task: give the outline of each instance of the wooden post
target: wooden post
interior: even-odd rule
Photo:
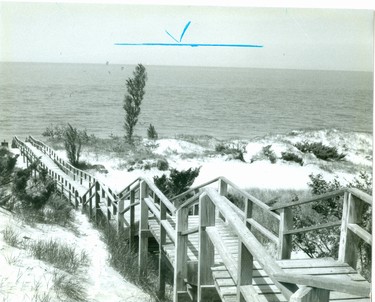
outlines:
[[[129,222],[129,243],[132,248],[134,246],[135,228],[135,224],[134,226],[135,220],[135,207],[133,206],[128,210],[130,211],[129,214],[130,215]],[[135,191],[133,190],[131,191],[130,192],[130,205],[135,203]]]
[[[219,185],[218,191],[221,196],[227,196],[228,190],[228,185],[224,180],[220,178],[218,181],[218,187]],[[219,217],[224,221],[225,221],[225,217],[220,213],[218,213]]]
[[[120,234],[123,229],[124,223],[124,214],[121,214],[121,213],[124,209],[124,200],[122,199],[118,201],[117,218],[117,233]]]
[[[303,286],[297,290],[290,298],[289,302],[328,302],[329,300],[329,290],[315,288]]]
[[[181,208],[176,214],[176,232],[175,253],[174,276],[174,297],[173,301],[178,302],[180,295],[184,295],[183,293],[187,291],[185,284],[185,279],[187,279],[187,245],[188,237],[180,234],[188,229],[188,216],[189,208]]]
[[[100,208],[100,185],[97,181],[95,184],[95,217],[96,223],[100,222],[98,220],[98,212]]]
[[[84,194],[82,198],[82,212],[83,214],[85,210],[85,206],[87,199],[87,194]],[[91,193],[89,193],[90,195],[91,197]]]
[[[166,221],[166,207],[164,203],[160,201],[160,234],[159,255],[159,267],[158,265],[159,271],[159,278],[158,291],[158,295],[160,299],[163,299],[165,295],[166,275],[166,268],[165,257],[164,253],[163,246],[166,242],[166,231],[164,227],[161,223],[162,221]],[[159,200],[157,199],[159,198],[155,197],[155,201]]]
[[[241,292],[240,287],[244,285],[252,285],[253,269],[253,257],[244,244],[239,240],[238,266],[237,285],[237,301],[244,301],[243,297],[241,296]],[[252,217],[252,213],[253,205],[252,201],[246,198],[245,201],[244,222],[248,229],[251,229],[251,225],[246,220]]]
[[[79,204],[79,200],[78,191],[75,191],[75,208],[77,211]]]
[[[348,264],[355,269],[356,269],[359,253],[358,248],[360,238],[348,229],[348,224],[360,224],[363,212],[363,202],[357,197],[350,193],[346,192],[344,198],[342,220],[340,238],[340,243],[339,250],[338,261],[343,262]]]
[[[139,271],[139,277],[143,276],[147,273],[148,239],[148,207],[144,199],[145,199],[147,191],[147,184],[143,181],[141,181],[140,186],[140,211],[139,234],[139,253],[138,257]]]
[[[214,283],[211,271],[211,267],[213,266],[214,262],[214,246],[210,240],[208,235],[205,230],[207,226],[211,226],[215,225],[215,207],[207,194],[202,194],[199,199],[200,208],[199,225],[199,239],[198,262],[198,292],[197,296],[198,302],[206,302],[202,286],[207,285],[211,285]]]
[[[280,212],[279,238],[278,255],[278,259],[290,259],[292,248],[292,238],[290,234],[286,236],[285,231],[290,230],[291,230],[293,226],[293,219],[292,212],[291,208],[283,208],[279,210]]]

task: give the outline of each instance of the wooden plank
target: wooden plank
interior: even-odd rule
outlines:
[[[264,302],[275,301],[273,302],[280,301],[285,302],[288,300],[281,294],[259,294],[255,288],[255,286],[249,285],[243,285],[245,286],[241,286],[241,293],[245,300],[245,301],[250,302],[255,301],[260,302]]]
[[[352,268],[348,266],[346,267],[338,267],[334,266],[336,267],[324,267],[316,268],[312,267],[308,268],[285,268],[284,271],[285,273],[296,274],[317,275],[328,275],[341,274],[345,274],[356,273],[356,271]]]
[[[371,289],[370,283],[356,282],[351,281],[345,282],[340,280],[338,281],[334,279],[330,278],[329,279],[322,276],[300,275],[296,273],[284,273],[286,274],[279,275],[277,274],[274,276],[278,281],[288,283],[299,284],[321,289],[331,290],[358,296],[369,296]]]
[[[217,250],[221,257],[227,269],[236,283],[237,280],[237,265],[234,259],[231,254],[232,253],[229,253],[220,237],[215,228],[215,226],[211,226],[213,227],[206,227],[206,231],[209,236],[209,237],[215,248]]]
[[[330,228],[338,226],[340,226],[342,222],[340,221],[342,220],[337,220],[337,221],[325,223],[313,226],[300,228],[296,229],[288,230],[283,233],[286,234],[292,234],[303,233],[312,231],[326,228]]]
[[[182,236],[190,235],[196,233],[198,233],[199,229],[198,225],[197,227],[194,227],[182,232],[181,233]],[[198,237],[197,238],[198,240]]]
[[[349,192],[358,198],[370,205],[372,205],[372,196],[371,196],[364,192],[356,188],[347,188],[348,193]]]
[[[355,234],[365,241],[367,243],[370,245],[372,245],[372,235],[357,224],[355,223],[349,223],[347,227],[348,227],[349,231],[350,230]]]
[[[290,302],[328,302],[329,300],[329,291],[324,289],[307,287],[303,287],[299,289],[290,297]]]
[[[161,223],[166,231],[167,234],[170,239],[174,242],[176,241],[175,231],[171,225],[167,220],[163,220],[162,222],[161,220]]]
[[[279,209],[287,208],[304,204],[314,202],[321,201],[335,197],[343,195],[345,193],[345,189],[341,189],[339,190],[338,190],[323,194],[310,198],[306,199],[296,202],[291,202],[279,205],[273,206],[269,209],[272,211],[281,210]]]
[[[251,218],[246,221],[253,227],[254,227],[262,234],[272,241],[277,244],[279,242],[279,238],[270,231],[268,230],[259,223],[253,219]]]
[[[153,201],[150,197],[145,198],[144,200],[147,205],[149,209],[154,215],[157,220],[160,220],[160,213],[159,209],[158,209]]]

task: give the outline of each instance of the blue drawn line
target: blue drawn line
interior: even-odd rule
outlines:
[[[166,29],[165,31],[172,39],[178,43],[180,42],[172,36]]]
[[[263,48],[263,45],[243,44],[216,44],[196,43],[116,43],[113,45],[122,46],[169,46],[190,47],[231,47],[250,48]]]
[[[183,37],[191,22],[190,20],[185,26],[185,27],[180,37],[180,42],[181,42]]]
[[[116,43],[113,45],[122,46],[165,46],[169,47],[173,46],[184,47],[230,47],[251,48],[261,48],[264,46],[263,45],[241,44],[218,44],[196,43],[181,43],[182,40],[184,35],[191,23],[191,21],[188,21],[188,22],[185,26],[181,34],[179,42],[173,35],[171,35],[166,29],[165,32],[177,43],[151,43],[153,42],[147,43]]]

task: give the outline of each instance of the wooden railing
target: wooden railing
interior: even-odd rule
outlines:
[[[292,236],[301,233],[341,226],[340,231],[340,244],[338,257],[339,261],[347,263],[355,269],[357,262],[359,253],[357,251],[359,240],[363,240],[368,244],[372,245],[372,237],[370,233],[360,226],[364,210],[364,205],[372,206],[372,197],[365,193],[355,188],[346,188],[296,202],[292,202],[275,206],[273,206],[270,210],[279,212],[281,218],[279,230],[279,259],[289,259],[292,251]],[[331,199],[335,199],[337,204],[342,202],[342,217],[343,218],[312,226],[295,229],[293,227],[293,213],[292,208],[306,204],[324,201]]]
[[[213,279],[211,269],[215,263],[215,251],[219,254],[230,275],[237,286],[238,301],[252,301],[252,283],[253,261],[257,261],[261,267],[273,281],[287,299],[293,301],[303,301],[308,297],[317,297],[307,301],[329,301],[329,291],[335,291],[368,297],[370,292],[370,284],[363,284],[359,286],[355,281],[342,281],[327,282],[333,279],[317,276],[291,275],[284,272],[274,259],[252,233],[247,217],[251,212],[251,204],[246,207],[244,218],[240,217],[230,201],[212,188],[206,188],[199,198],[199,228],[189,228],[188,219],[190,208],[195,205],[195,201],[188,201],[177,209],[176,242],[176,255],[174,277],[175,275],[174,302],[178,301],[182,293],[188,291],[188,280],[192,278],[186,268],[188,236],[195,233],[199,233],[199,246],[197,272],[198,301],[204,301],[206,296],[204,292],[213,287]],[[355,219],[358,213],[357,208],[360,201],[371,205],[371,197],[355,189],[345,189],[297,203],[274,207],[274,210],[287,209],[297,205],[326,199],[345,194],[342,224],[342,238],[340,246],[341,253],[340,260],[349,261],[342,255],[353,254],[349,250],[347,233],[349,231],[371,244],[371,235],[358,226],[359,221]],[[218,220],[221,216],[238,238],[239,246],[237,251],[238,261],[234,259],[232,252],[228,249],[215,226]],[[293,232],[287,233],[287,229],[281,227],[284,236],[293,234]],[[309,287],[298,289],[298,285],[307,285]],[[304,232],[309,230],[299,229],[295,232]],[[286,239],[282,236],[283,245]],[[282,215],[280,223],[284,223]]]
[[[65,161],[60,157],[56,154],[55,150],[47,145],[31,136],[29,135],[28,140],[31,144],[50,157],[65,173],[73,178],[73,180],[79,182],[81,185],[86,183],[86,185],[90,186],[97,181],[95,177],[88,173],[75,167],[69,163]]]
[[[77,208],[80,202],[81,204],[81,197],[79,196],[76,183],[72,182],[67,178],[62,175],[64,174],[59,174],[52,170],[42,162],[39,162],[39,166],[43,169],[47,171],[48,174],[52,179],[55,183],[56,189],[62,194]],[[23,157],[27,164],[34,162],[39,160],[30,148],[24,142],[20,140],[16,137],[14,137],[14,141],[16,145],[20,150]]]

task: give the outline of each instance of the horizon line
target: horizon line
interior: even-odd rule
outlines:
[[[170,46],[187,47],[231,47],[250,48],[263,48],[263,45],[249,44],[223,44],[215,43],[211,44],[207,43],[161,43],[152,42],[148,43],[114,43],[114,45],[119,46],[165,46],[172,47]]]

